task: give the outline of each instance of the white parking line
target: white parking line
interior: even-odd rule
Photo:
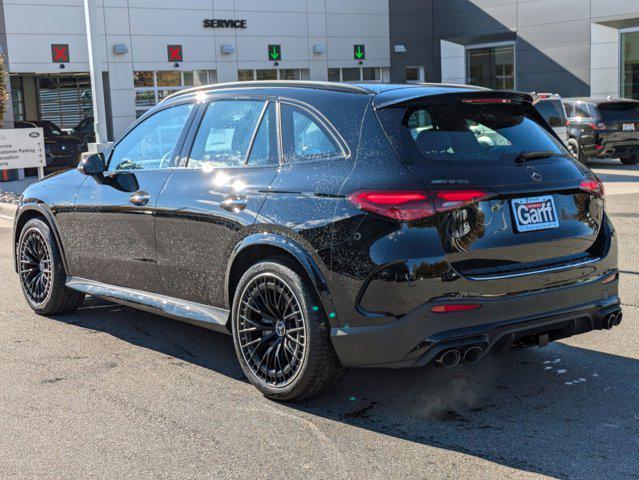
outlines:
[[[1,218],[9,220],[13,220],[14,218],[12,217],[0,214],[0,218]]]

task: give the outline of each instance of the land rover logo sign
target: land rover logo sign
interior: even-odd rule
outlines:
[[[243,29],[247,28],[247,20],[243,19],[205,19],[203,22],[203,28],[226,28]]]
[[[34,131],[34,132],[29,133],[29,136],[32,138],[36,138],[40,137],[40,134],[39,133]]]

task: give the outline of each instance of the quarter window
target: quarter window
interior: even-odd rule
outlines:
[[[284,160],[288,162],[297,162],[338,157],[343,155],[341,148],[322,124],[311,114],[305,110],[288,104],[283,104],[281,109],[283,136]]]
[[[124,170],[153,169],[166,168],[173,166],[172,154],[193,106],[192,104],[184,104],[159,111],[141,122],[114,147],[109,162],[109,171]]]
[[[266,102],[254,100],[222,100],[211,102],[208,106],[200,125],[192,148],[187,167],[192,168],[208,168],[240,166],[245,163],[250,143]]]

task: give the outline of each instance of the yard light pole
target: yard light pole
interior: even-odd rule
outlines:
[[[101,151],[100,145],[107,142],[106,113],[103,84],[102,77],[100,48],[97,31],[97,18],[95,0],[84,0],[84,9],[90,74],[93,112],[94,116],[95,144],[96,151]]]

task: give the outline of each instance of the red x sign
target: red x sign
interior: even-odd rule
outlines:
[[[168,56],[168,61],[173,62],[182,62],[183,60],[182,45],[169,45],[167,46]]]
[[[66,63],[70,62],[69,45],[67,44],[52,44],[51,47],[52,62],[57,63]]]

